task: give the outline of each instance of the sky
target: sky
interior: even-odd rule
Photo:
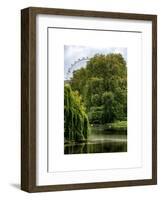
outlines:
[[[94,56],[96,54],[105,54],[114,53],[118,53],[122,54],[122,55],[127,62],[127,48],[107,47],[95,47],[83,46],[65,45],[64,48],[64,79],[66,80],[73,76],[72,75],[73,70],[75,70],[81,68],[83,65],[85,68],[86,64],[86,61],[82,61],[77,63],[78,64],[73,65],[76,62],[74,61],[78,61],[78,59],[80,59],[84,57],[86,58],[86,57],[90,58]],[[71,64],[72,65],[74,66],[72,68]],[[70,72],[69,74],[69,70],[70,68]]]

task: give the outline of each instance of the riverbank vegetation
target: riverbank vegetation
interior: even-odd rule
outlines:
[[[78,92],[77,91],[73,92],[70,86],[70,85],[66,84],[64,88],[64,136],[66,141],[83,141],[86,139],[87,139],[89,131],[89,124],[87,115],[85,111],[85,109]]]
[[[103,124],[99,125],[101,124],[91,124],[91,127],[94,127],[95,129],[109,131],[117,131],[117,133],[121,133],[121,134],[126,132],[122,132],[127,130],[127,121],[115,121],[115,122]]]

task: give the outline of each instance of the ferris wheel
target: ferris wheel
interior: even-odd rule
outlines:
[[[88,57],[83,57],[81,58],[80,58],[75,61],[73,62],[75,63],[72,63],[66,74],[66,78],[67,80],[71,77],[72,77],[74,71],[82,67],[85,67],[88,60],[89,62],[90,58]]]

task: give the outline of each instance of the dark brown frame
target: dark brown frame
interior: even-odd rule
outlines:
[[[21,189],[28,192],[40,192],[51,191],[64,190],[87,189],[97,188],[116,187],[128,186],[145,185],[152,185],[157,184],[157,16],[155,15],[136,14],[126,13],[101,12],[93,11],[70,10],[47,8],[38,8],[30,7],[25,9],[21,10]],[[74,16],[91,17],[123,19],[134,20],[147,20],[152,22],[152,179],[140,180],[120,181],[108,182],[90,183],[76,184],[58,185],[40,186],[36,186],[36,15],[39,14],[57,15],[70,16]]]

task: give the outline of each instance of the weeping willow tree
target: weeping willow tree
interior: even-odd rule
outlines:
[[[85,109],[82,103],[81,98],[78,93],[78,92],[72,90],[69,84],[65,84],[64,89],[64,133],[65,141],[75,141],[77,142],[86,140],[88,136],[89,130],[89,125],[88,118],[86,114]]]

